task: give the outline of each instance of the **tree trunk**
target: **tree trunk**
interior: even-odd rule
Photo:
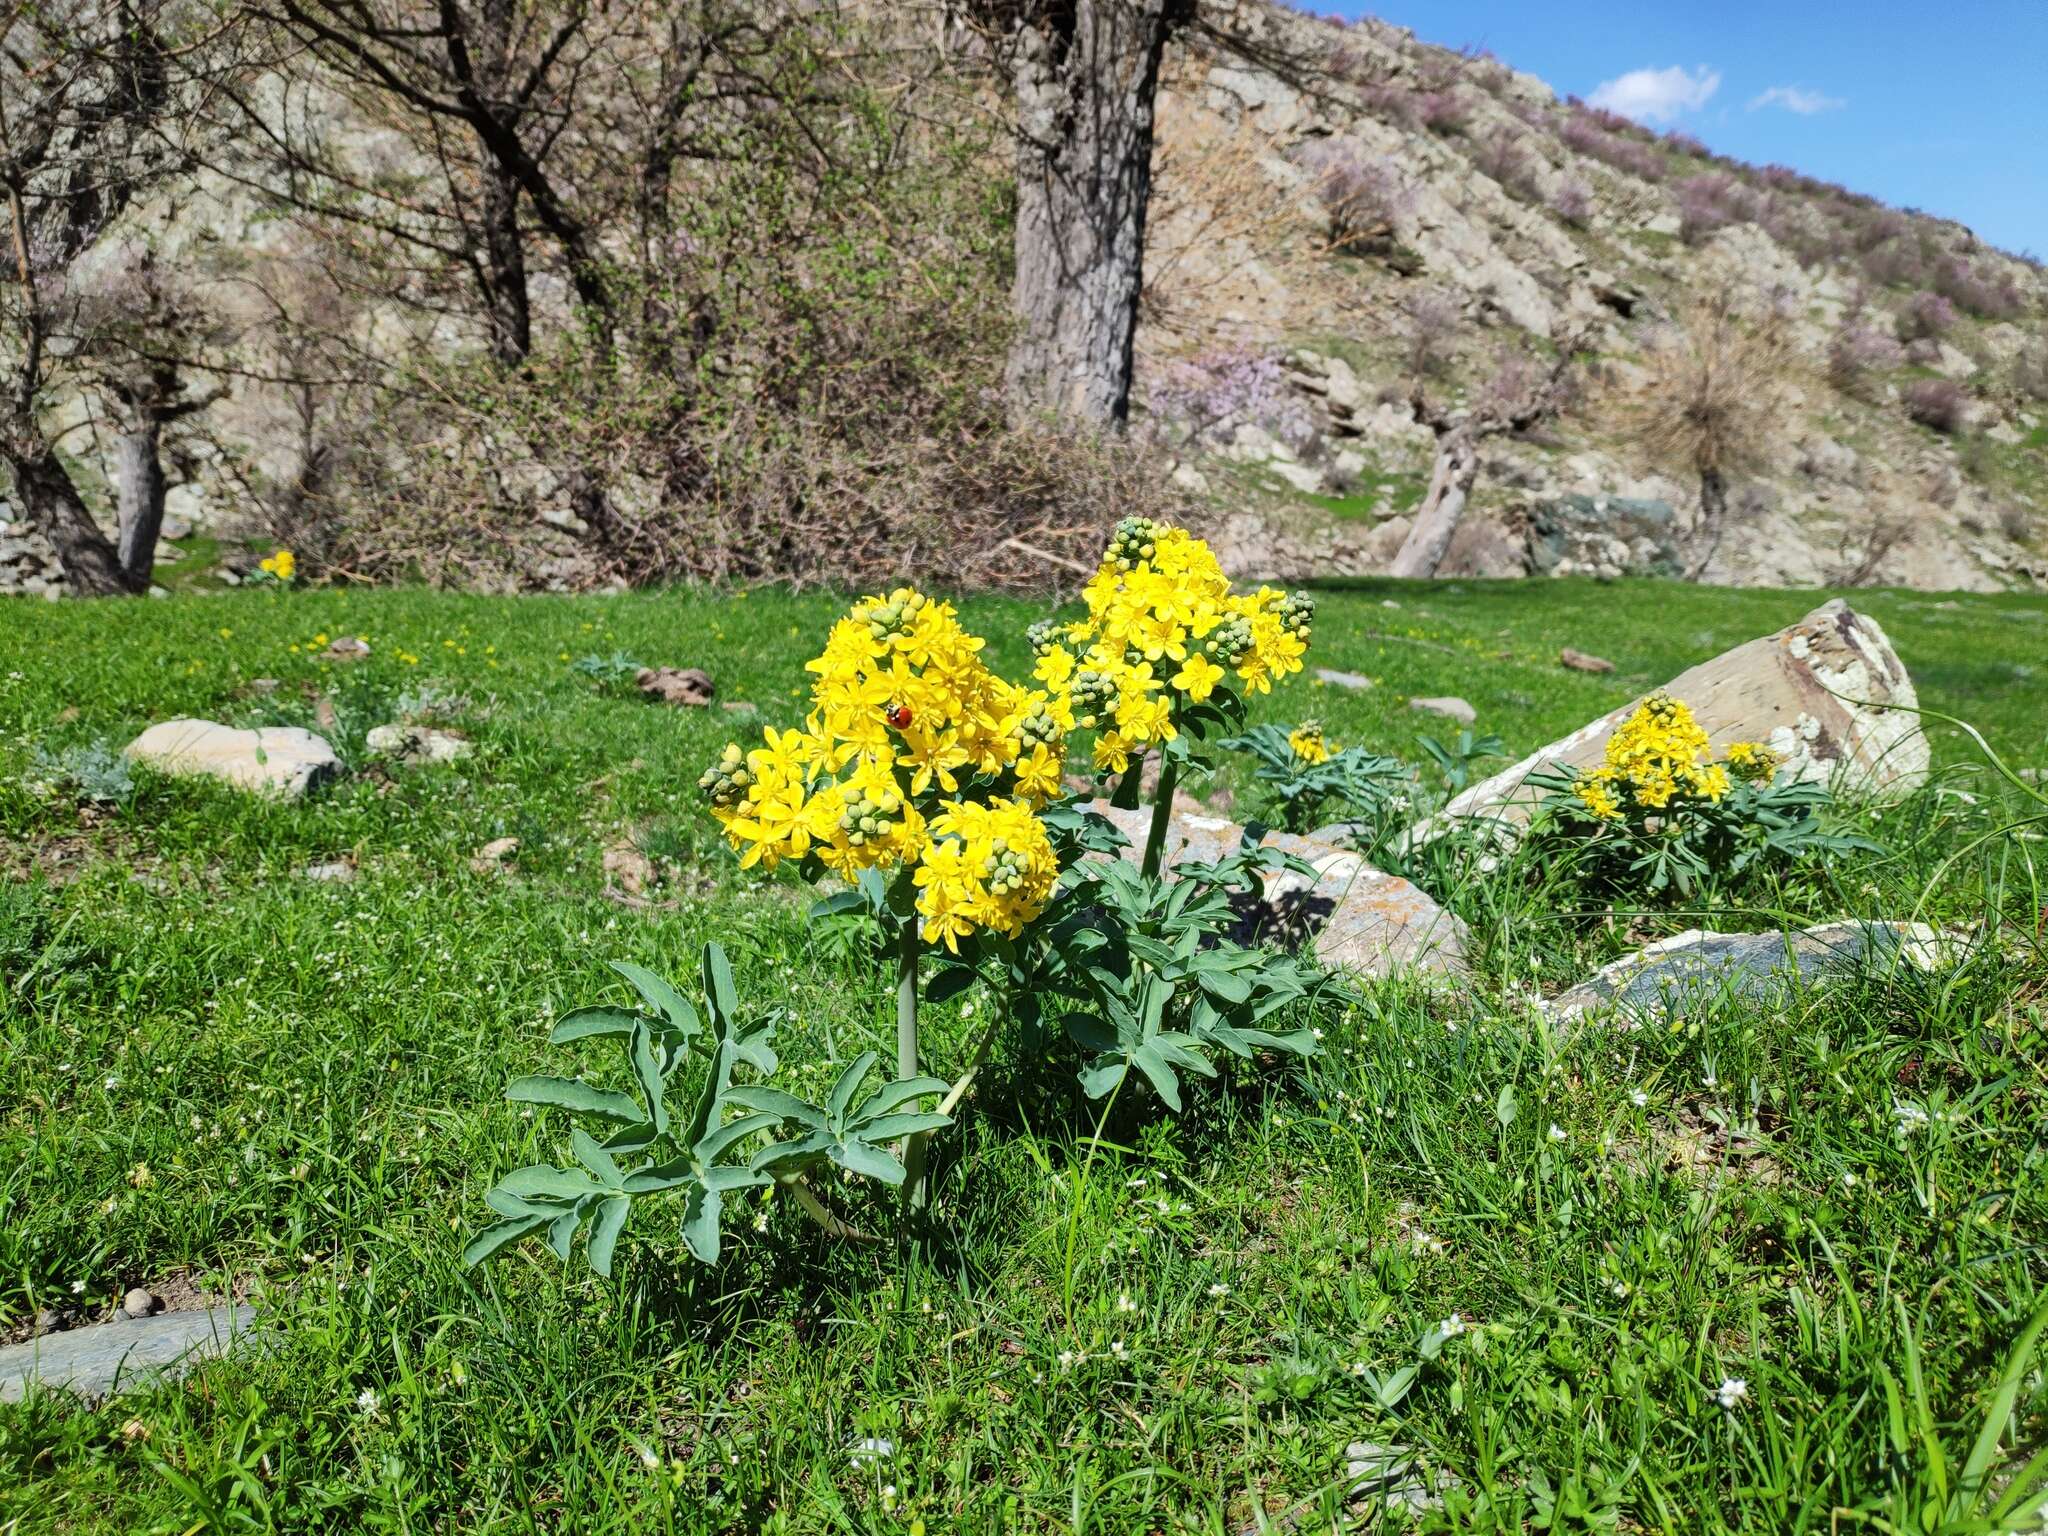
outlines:
[[[30,524],[52,544],[72,594],[84,596],[118,595],[138,590],[128,585],[116,547],[101,532],[55,452],[45,444],[28,453],[6,452],[0,459],[12,472],[16,493],[27,511]]]
[[[522,365],[530,354],[532,342],[529,290],[518,211],[520,191],[516,180],[495,162],[485,162],[485,188],[481,218],[484,226],[483,285],[488,312],[493,355],[502,364],[513,369]]]
[[[1154,104],[1164,46],[1173,29],[1192,16],[1192,0],[1075,0],[1018,31],[1012,69],[1017,112],[1018,166],[1012,305],[1018,326],[1007,363],[1007,391],[1013,417],[1024,421],[1044,414],[1098,426],[1120,426],[1128,415],[1154,132]]]
[[[1697,580],[1718,552],[1726,527],[1727,494],[1725,476],[1717,469],[1702,470],[1700,500],[1701,522],[1693,543],[1701,552],[1685,573],[1688,580]]]
[[[1438,452],[1430,486],[1412,527],[1389,569],[1390,576],[1425,579],[1435,575],[1458,527],[1468,497],[1480,465],[1477,437],[1462,428],[1454,428],[1439,439]]]
[[[162,421],[152,412],[143,409],[128,425],[116,443],[115,460],[118,518],[118,557],[125,587],[131,591],[146,591],[152,579],[155,551],[163,519],[167,487],[159,452]]]

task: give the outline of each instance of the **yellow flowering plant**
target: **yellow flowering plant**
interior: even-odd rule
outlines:
[[[1268,586],[1236,594],[1208,545],[1185,530],[1136,516],[1118,522],[1094,575],[1082,591],[1087,615],[1071,622],[1045,620],[1031,627],[1035,674],[1071,727],[1093,732],[1092,761],[1097,774],[1118,777],[1116,804],[1138,806],[1145,758],[1156,752],[1160,760],[1152,827],[1142,865],[1146,874],[1157,873],[1173,795],[1181,770],[1194,758],[1194,745],[1221,731],[1242,728],[1247,698],[1270,692],[1274,682],[1302,668],[1313,624],[1314,600],[1307,592],[1284,593]]]
[[[1073,723],[1066,700],[1052,690],[1019,687],[996,675],[981,659],[984,642],[961,627],[953,607],[907,587],[856,604],[829,632],[822,653],[811,662],[811,709],[801,729],[765,729],[759,748],[730,745],[699,781],[710,808],[746,867],[772,868],[793,859],[809,879],[831,873],[853,886],[819,904],[820,915],[864,913],[879,924],[896,957],[898,1005],[897,1066],[902,1079],[919,1074],[917,1012],[920,959],[941,948],[948,964],[933,984],[947,995],[971,982],[983,953],[1017,939],[1051,901],[1060,865],[1041,811],[1061,791],[1066,737]],[[907,1147],[912,1201],[920,1199],[922,1142],[914,1138]]]
[[[1708,882],[1737,877],[1771,860],[1795,861],[1823,853],[1878,848],[1867,839],[1829,831],[1823,819],[1833,800],[1825,785],[1782,775],[1783,759],[1765,743],[1737,741],[1716,759],[1707,733],[1684,702],[1660,691],[1644,698],[1610,735],[1597,768],[1552,770],[1530,776],[1530,786],[1547,792],[1531,836],[1554,851],[1569,851],[1581,872],[1605,886],[1691,897]]]
[[[270,582],[282,586],[290,586],[296,579],[296,557],[290,549],[281,547],[259,561],[257,570],[246,579],[254,583]]]
[[[1269,722],[1219,744],[1225,748],[1246,752],[1256,760],[1255,781],[1266,790],[1264,811],[1288,831],[1304,832],[1342,812],[1359,821],[1375,825],[1386,811],[1405,808],[1413,788],[1412,776],[1399,760],[1330,741],[1320,723],[1312,719],[1291,727]]]

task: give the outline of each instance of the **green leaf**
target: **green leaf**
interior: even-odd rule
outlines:
[[[925,993],[925,1001],[934,1004],[945,1002],[965,991],[980,979],[978,972],[966,966],[946,966],[939,970],[933,978]]]
[[[1497,1120],[1503,1127],[1512,1125],[1518,1116],[1518,1100],[1512,1082],[1503,1085],[1496,1099],[1495,1112]]]
[[[476,1235],[464,1248],[461,1259],[464,1267],[473,1267],[492,1257],[507,1246],[535,1232],[546,1222],[547,1218],[540,1216],[522,1216],[495,1223]]]
[[[903,1104],[919,1097],[945,1093],[950,1085],[939,1079],[927,1076],[908,1079],[898,1079],[884,1085],[863,1102],[855,1117],[855,1123],[859,1124],[893,1111]]]
[[[581,1171],[547,1165],[528,1165],[505,1175],[493,1191],[517,1199],[576,1200],[587,1196],[605,1193],[604,1187],[594,1182]]]
[[[785,1091],[761,1085],[748,1084],[733,1087],[723,1096],[726,1102],[761,1111],[781,1119],[821,1128],[826,1124],[826,1116],[815,1107]]]
[[[1099,1099],[1113,1091],[1126,1075],[1130,1064],[1124,1057],[1086,1068],[1080,1075],[1080,1081],[1086,1095],[1092,1099]]]
[[[842,1124],[855,1092],[879,1060],[879,1053],[871,1049],[864,1052],[842,1072],[831,1092],[825,1108],[827,1122],[837,1127]]]
[[[645,1016],[635,1011],[609,1006],[593,1006],[574,1010],[558,1019],[550,1033],[549,1044],[558,1045],[589,1038],[623,1036],[629,1034],[636,1023],[644,1021]]]
[[[655,1012],[665,1018],[676,1028],[687,1034],[695,1034],[702,1030],[701,1020],[694,1006],[667,981],[649,970],[632,962],[615,960],[610,963],[612,969],[628,981]]]
[[[1137,1047],[1131,1054],[1131,1063],[1145,1075],[1163,1102],[1177,1114],[1182,1108],[1177,1077],[1168,1061],[1147,1042]]]
[[[734,1145],[752,1135],[771,1130],[781,1123],[783,1117],[772,1113],[759,1113],[739,1117],[708,1132],[694,1147],[693,1154],[697,1163],[709,1167]]]
[[[578,1127],[571,1131],[571,1148],[580,1163],[600,1181],[610,1187],[617,1188],[623,1176],[615,1160],[608,1151]]]
[[[938,1130],[952,1124],[952,1116],[938,1112],[884,1114],[861,1124],[860,1132],[863,1139],[874,1141],[888,1140],[903,1136]]]
[[[630,1200],[621,1193],[603,1201],[592,1221],[586,1244],[586,1255],[590,1268],[599,1276],[610,1277],[615,1245],[630,1212]]]
[[[580,1205],[569,1209],[549,1223],[546,1235],[546,1241],[559,1260],[567,1263],[575,1235],[583,1220],[583,1211]]]
[[[869,900],[865,892],[855,889],[848,889],[833,893],[814,902],[807,913],[807,920],[814,923],[829,917],[866,912],[869,908]]]
[[[706,1264],[715,1263],[719,1255],[721,1231],[722,1196],[718,1191],[706,1189],[701,1185],[693,1185],[686,1201],[682,1232],[686,1246],[695,1257]]]
[[[893,1188],[901,1186],[906,1176],[903,1166],[891,1155],[879,1148],[858,1140],[847,1140],[835,1144],[828,1153],[832,1161],[858,1174],[879,1180]]]
[[[527,1102],[591,1114],[626,1123],[642,1122],[647,1118],[638,1104],[628,1095],[616,1091],[598,1088],[578,1080],[541,1075],[516,1078],[506,1088],[506,1099],[515,1102]]]
[[[668,1125],[663,1072],[655,1054],[652,1032],[643,1024],[632,1032],[628,1052],[631,1065],[644,1097],[647,1118],[653,1124],[657,1136],[667,1133]]]
[[[729,963],[721,946],[714,940],[705,945],[703,953],[703,972],[705,993],[715,1014],[725,1019],[735,1018],[738,1011],[738,1000]]]

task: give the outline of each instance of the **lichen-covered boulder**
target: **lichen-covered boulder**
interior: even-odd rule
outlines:
[[[315,732],[295,727],[234,728],[207,720],[180,718],[150,726],[123,750],[126,758],[164,773],[179,776],[207,775],[248,790],[289,799],[299,799],[318,784],[340,773],[343,765],[330,744]]]

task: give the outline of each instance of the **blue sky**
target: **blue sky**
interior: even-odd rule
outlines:
[[[2048,0],[1956,0],[1933,5],[1895,0],[1713,0],[1552,0],[1379,0],[1372,5],[1310,0],[1306,8],[1349,17],[1373,13],[1437,44],[1487,46],[1506,63],[1592,101],[1605,85],[1609,102],[1662,128],[1681,127],[1719,151],[1755,163],[1779,162],[1890,202],[1957,219],[1996,245],[2048,258]]]

